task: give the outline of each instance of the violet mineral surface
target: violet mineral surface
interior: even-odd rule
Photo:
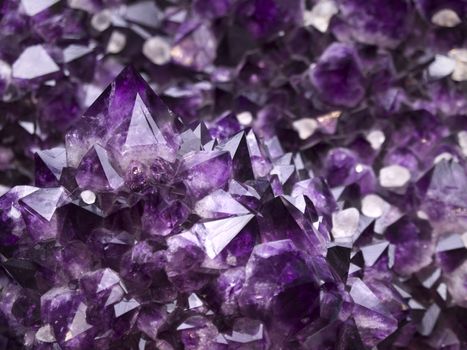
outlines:
[[[467,350],[467,0],[32,0],[3,0],[0,4],[0,350],[403,350]]]

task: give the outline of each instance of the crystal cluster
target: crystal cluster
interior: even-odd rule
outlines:
[[[0,11],[0,349],[75,350],[100,349],[172,350],[407,349],[460,350],[467,349],[467,83],[467,5],[464,0],[195,0],[191,1],[55,0],[3,0]]]

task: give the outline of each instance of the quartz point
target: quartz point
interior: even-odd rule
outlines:
[[[155,156],[170,161],[174,159],[176,148],[178,144],[178,137],[175,133],[176,127],[175,117],[139,74],[130,67],[123,70],[113,82],[91,106],[73,129],[69,131],[66,137],[67,157],[70,165],[76,166],[84,155],[83,150],[87,151],[93,145],[97,143],[101,146],[110,149],[124,159],[126,164],[131,159],[138,159],[142,156],[153,157],[153,151]],[[146,153],[140,151],[147,149]]]
[[[115,317],[119,317],[126,314],[140,306],[139,301],[138,303],[135,299],[131,299],[129,300],[123,300],[116,304],[114,306]]]
[[[59,1],[60,0],[39,0],[35,1],[27,0],[22,0],[21,2],[24,7],[26,12],[29,16],[33,16],[41,12],[50,7]]]
[[[64,189],[61,187],[56,188],[49,188],[39,189],[21,199],[22,203],[23,203],[33,210],[43,218],[50,222],[57,208],[58,207],[63,204],[65,193]]]
[[[205,227],[206,231],[205,243],[206,253],[210,258],[213,258],[219,254],[236,236],[248,223],[254,216],[253,214],[249,214],[206,222],[202,225]]]
[[[228,216],[243,215],[249,214],[249,211],[241,204],[233,198],[231,194],[222,190],[216,190],[207,196],[198,201],[195,206],[194,211],[196,214],[203,218],[210,219],[220,218]]]
[[[97,191],[102,191],[116,189],[123,185],[123,180],[112,165],[110,161],[108,152],[100,145],[96,144],[92,148],[82,159],[77,169],[76,178],[76,183],[82,188]]]
[[[33,79],[46,76],[59,71],[59,67],[49,55],[43,46],[38,45],[27,47],[14,63],[12,67],[12,73],[14,78],[23,79]]]
[[[60,180],[63,168],[66,167],[66,150],[61,147],[57,147],[49,150],[37,151],[35,159],[36,165],[35,176],[37,185],[42,186],[58,184],[58,180]]]
[[[365,91],[363,75],[361,71],[360,62],[356,52],[351,46],[343,44],[332,44],[323,54],[316,65],[310,72],[310,78],[312,83],[320,97],[324,102],[334,106],[351,107],[356,107],[364,95]]]
[[[367,266],[371,266],[375,264],[375,263],[382,254],[389,244],[389,242],[378,242],[380,243],[375,243],[371,245],[360,248]]]

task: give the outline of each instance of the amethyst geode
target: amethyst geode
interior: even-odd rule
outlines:
[[[434,285],[441,270],[422,270],[430,264],[434,248],[428,225],[418,221],[400,220],[387,209],[381,218],[362,215],[354,208],[342,209],[342,191],[330,190],[325,181],[302,170],[291,153],[284,153],[278,143],[265,142],[252,131],[243,130],[221,139],[212,138],[203,122],[187,126],[170,111],[139,74],[126,67],[67,134],[65,147],[37,152],[36,186],[17,186],[0,198],[2,259],[0,314],[11,338],[23,339],[25,348],[38,349],[334,349],[366,349],[387,344],[409,342],[417,328],[422,335],[429,335],[438,321],[440,305],[447,302],[446,294],[449,289],[455,303],[465,304],[466,289],[459,280],[465,277],[465,248],[460,237],[444,240],[435,248],[450,279],[437,287],[441,298],[425,310],[426,300],[417,300],[417,286],[403,286],[390,272],[405,276],[420,271],[420,283],[428,288]],[[335,177],[332,187],[362,182],[358,166],[356,171]],[[427,193],[431,201],[447,199],[436,197],[439,182],[437,172],[446,170],[436,168]],[[358,156],[337,154],[327,162],[345,162],[355,168]],[[387,226],[386,237],[369,233],[382,225]],[[461,340],[450,330],[453,347],[460,350]],[[258,161],[268,165],[269,170],[258,173]]]
[[[0,9],[0,350],[32,349],[43,350],[129,349],[134,350],[296,350],[397,350],[467,350],[467,185],[466,12],[466,0],[163,0],[3,0]]]

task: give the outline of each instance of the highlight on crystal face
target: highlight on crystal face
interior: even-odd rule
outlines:
[[[467,346],[467,3],[463,0],[42,0],[5,0],[0,3],[0,350],[183,350],[464,350]]]

